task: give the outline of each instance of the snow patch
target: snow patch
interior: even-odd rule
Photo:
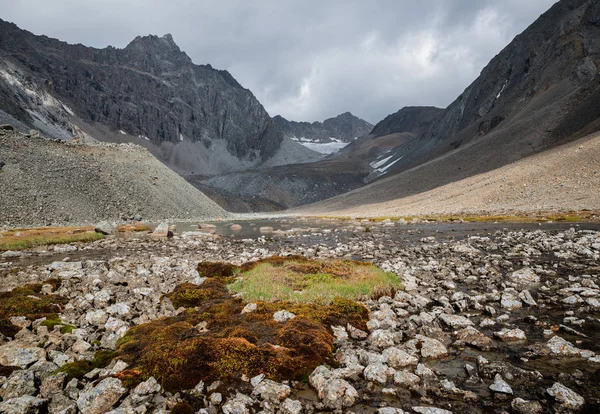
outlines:
[[[313,142],[307,142],[297,141],[302,145],[314,151],[318,152],[322,154],[331,154],[337,152],[343,148],[348,145],[348,143],[340,142],[323,143]]]
[[[180,132],[179,137],[180,141],[183,141],[184,139],[184,137]]]
[[[504,83],[499,93],[497,94],[496,99],[499,99],[506,87],[509,81],[507,78]]]
[[[380,160],[370,163],[370,166],[375,169],[377,169],[383,165],[393,157],[393,155]]]
[[[119,133],[123,135],[127,135],[127,133],[125,131],[121,130],[119,130]]]
[[[139,140],[140,139],[143,139],[149,141],[150,141],[148,137],[144,135],[138,135]]]

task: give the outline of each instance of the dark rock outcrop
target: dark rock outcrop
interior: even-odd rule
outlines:
[[[349,111],[336,117],[327,119],[323,122],[301,122],[289,121],[278,115],[272,119],[286,137],[293,138],[303,141],[308,141],[325,143],[330,142],[334,139],[344,142],[350,142],[356,138],[369,133],[373,127],[371,124],[353,115]]]
[[[98,49],[69,44],[43,36],[36,36],[0,19],[0,109],[20,121],[53,137],[66,139],[87,132],[95,138],[92,127],[109,130],[154,146],[158,154],[175,168],[213,174],[259,164],[276,154],[283,138],[264,108],[249,90],[243,88],[228,72],[213,69],[210,65],[196,65],[175,43],[171,35],[138,37],[122,50],[112,47]],[[209,162],[196,154],[209,153],[218,160]]]
[[[419,135],[424,134],[428,130],[432,123],[442,117],[444,113],[444,109],[433,107],[405,107],[393,114],[389,115],[377,124],[375,126],[370,134],[377,137],[397,133],[402,133],[407,132]]]

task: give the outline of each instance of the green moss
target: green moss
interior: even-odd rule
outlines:
[[[97,368],[105,368],[113,360],[116,355],[116,353],[112,351],[98,351],[95,355],[93,361],[77,361],[65,364],[56,371],[56,373],[67,373],[67,380],[70,380],[74,378],[81,379],[89,372]]]
[[[46,320],[41,323],[41,326],[46,326],[51,331],[53,330],[55,326],[61,326],[60,331],[62,334],[66,334],[70,333],[76,328],[75,326],[63,323],[59,317],[55,316],[56,317],[51,317],[46,319]]]

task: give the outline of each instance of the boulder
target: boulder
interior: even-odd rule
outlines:
[[[547,389],[548,394],[553,397],[562,406],[568,409],[573,410],[578,410],[586,403],[583,397],[562,384],[557,382],[553,384],[552,388]]]
[[[95,225],[95,231],[99,233],[101,233],[105,235],[109,235],[113,233],[115,231],[115,227],[110,223],[107,221],[101,221]]]
[[[281,310],[274,313],[273,317],[276,322],[284,323],[291,319],[293,319],[296,315],[286,310]]]
[[[18,341],[12,341],[0,346],[0,365],[9,366],[16,366],[24,369],[31,365],[39,360],[45,359],[46,353],[44,349],[36,347],[24,342]]]
[[[24,397],[15,398],[0,402],[0,413],[7,414],[34,414],[46,412],[47,406],[47,400],[38,398],[31,396],[22,396]]]
[[[152,237],[157,238],[166,238],[173,234],[169,232],[169,224],[165,222],[161,222],[155,229],[151,234]]]
[[[341,410],[344,408],[353,406],[358,398],[358,393],[354,387],[346,381],[335,376],[333,372],[324,366],[318,366],[309,377],[309,383],[317,392],[319,397],[327,408],[334,410]]]
[[[77,401],[77,406],[83,414],[102,414],[110,410],[119,400],[127,390],[122,385],[121,380],[110,377],[103,380],[94,387],[90,389],[82,391]]]
[[[509,280],[518,286],[524,288],[529,286],[534,285],[540,282],[540,278],[533,269],[526,267],[515,271],[508,275]]]

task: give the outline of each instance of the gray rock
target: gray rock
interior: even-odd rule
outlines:
[[[16,340],[0,346],[0,365],[9,366],[16,366],[24,369],[41,359],[45,359],[46,353],[44,349],[33,346],[27,343]]]
[[[419,406],[411,408],[416,412],[422,414],[453,414],[452,411],[447,410],[434,407],[428,407]]]
[[[114,405],[127,390],[122,385],[120,380],[116,378],[106,378],[99,383],[94,387],[90,389],[82,391],[77,401],[77,406],[83,414],[102,414],[111,409]]]
[[[584,398],[575,392],[558,382],[555,382],[551,388],[547,389],[548,394],[553,397],[561,405],[568,409],[577,410],[581,408],[585,403]]]
[[[0,402],[0,413],[7,414],[37,414],[42,413],[46,410],[47,404],[47,400],[42,399],[31,396],[22,396],[22,397],[11,399],[6,401]]]
[[[457,315],[441,314],[438,317],[442,322],[451,328],[455,329],[459,329],[464,328],[469,326],[473,326],[473,322],[469,319],[465,317]]]
[[[326,408],[340,410],[346,407],[351,407],[356,401],[359,395],[355,388],[346,381],[335,376],[332,371],[323,366],[318,366],[309,377],[309,381],[311,385],[317,392],[320,399]]]
[[[110,222],[106,221],[101,221],[95,225],[95,231],[102,234],[107,235],[113,234],[115,230],[115,228]]]
[[[489,389],[495,392],[505,394],[512,395],[513,391],[509,384],[505,382],[500,374],[496,374],[495,376],[494,383],[489,386]]]
[[[536,284],[540,282],[540,278],[533,269],[526,267],[513,272],[508,276],[509,280],[514,283],[519,287],[528,287]]]
[[[296,315],[286,310],[281,310],[274,313],[273,318],[276,322],[283,323],[284,323],[295,317]]]
[[[494,332],[494,336],[495,336],[505,342],[513,342],[526,341],[527,339],[524,331],[518,328],[512,329],[505,328],[500,331]]]
[[[0,396],[3,400],[7,400],[24,396],[33,396],[37,393],[36,380],[36,376],[34,372],[30,370],[19,370],[12,373],[4,383],[0,389]]]
[[[543,409],[541,405],[538,401],[528,401],[521,398],[516,398],[511,401],[511,408],[518,414],[539,414],[543,412]]]
[[[389,366],[395,369],[402,368],[406,367],[410,365],[417,365],[419,360],[414,356],[410,354],[403,350],[399,349],[395,347],[391,347],[383,351],[383,355],[386,359]]]
[[[169,235],[169,226],[167,222],[161,222],[154,230],[151,234],[152,237],[157,238],[167,238]]]
[[[381,385],[386,385],[388,376],[390,373],[390,368],[386,365],[382,363],[373,363],[366,366],[363,373],[364,378],[369,381]],[[393,368],[392,373],[393,375]]]
[[[267,379],[263,379],[254,389],[253,394],[259,395],[263,400],[272,402],[273,403],[278,403],[284,400],[290,395],[291,391],[290,387],[286,385],[277,383],[277,382]]]
[[[301,414],[303,411],[302,403],[300,401],[287,398],[281,403],[280,408],[280,410],[281,414]]]
[[[448,355],[447,349],[444,344],[439,341],[435,339],[426,337],[421,335],[417,335],[416,338],[420,341],[421,345],[421,354],[423,358],[430,358],[434,359],[438,358],[442,358]]]

